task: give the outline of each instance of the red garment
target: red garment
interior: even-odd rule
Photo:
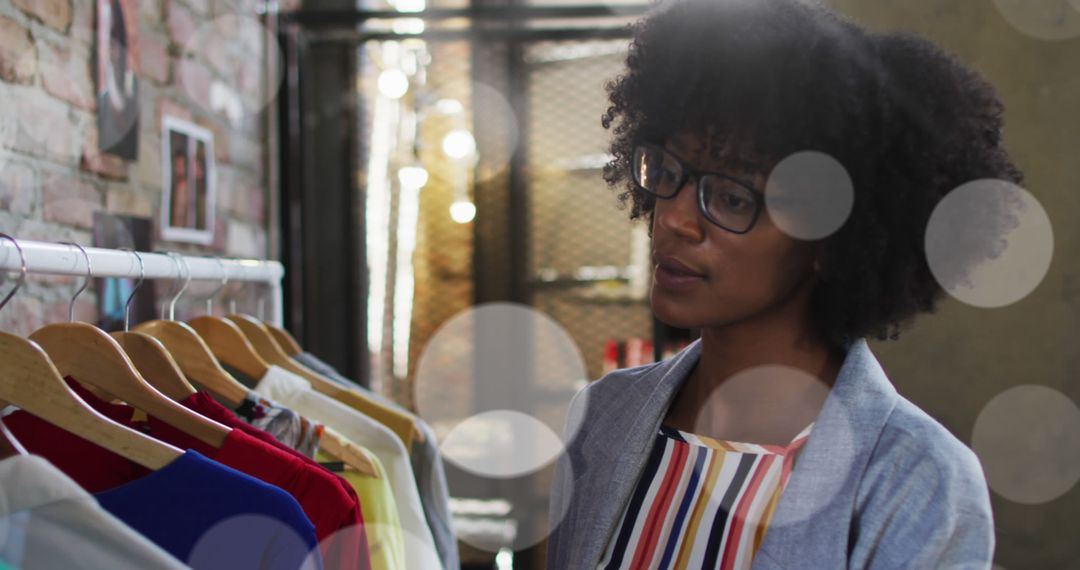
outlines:
[[[41,456],[74,480],[80,486],[89,493],[98,493],[119,487],[150,474],[150,470],[91,442],[19,409],[2,419],[4,423],[23,446],[32,454]],[[128,424],[130,417],[117,416],[114,409],[98,409],[102,414],[122,424]]]
[[[212,396],[205,392],[198,392],[179,402],[204,416],[236,430],[240,430],[253,437],[287,453],[315,469],[321,470],[335,479],[346,494],[348,494],[358,507],[358,515],[362,524],[362,504],[353,487],[343,478],[331,472],[314,460],[307,456],[280,442],[269,433],[243,421],[232,411],[218,403]],[[360,527],[365,534],[361,537],[365,546],[367,543],[366,532]]]
[[[135,409],[127,405],[107,403],[68,378],[68,385],[92,407],[108,417],[182,449],[192,449],[213,460],[280,488],[295,498],[315,528],[323,555],[324,568],[370,568],[370,560],[360,507],[353,494],[346,493],[333,474],[317,465],[313,466],[289,453],[240,429],[233,429],[219,450],[153,417],[144,422],[133,420]],[[16,437],[32,452],[43,456],[91,492],[97,492],[129,482],[150,472],[121,457],[19,410],[5,419],[5,424],[19,427]]]

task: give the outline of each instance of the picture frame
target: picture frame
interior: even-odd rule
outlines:
[[[138,67],[138,18],[137,5],[131,0],[96,0],[96,84],[98,147],[101,152],[117,156],[129,160],[136,160],[138,151],[140,105]]]
[[[207,245],[213,244],[214,235],[216,190],[216,169],[213,132],[187,121],[166,115],[162,121],[162,192],[160,225],[162,240]]]

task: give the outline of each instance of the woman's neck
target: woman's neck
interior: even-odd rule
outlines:
[[[668,412],[668,425],[712,437],[755,443],[785,444],[816,417],[835,381],[844,358],[844,350],[829,346],[814,329],[809,318],[809,287],[795,294],[786,302],[744,321],[702,330],[700,360],[681,388]]]

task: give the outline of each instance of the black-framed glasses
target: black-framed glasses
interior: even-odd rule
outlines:
[[[699,209],[706,219],[725,230],[740,234],[749,232],[757,221],[764,202],[763,194],[745,182],[721,173],[700,171],[687,166],[677,157],[660,146],[649,144],[640,144],[635,149],[631,168],[633,180],[640,190],[657,198],[668,199],[674,198],[692,175],[697,181],[697,201]]]

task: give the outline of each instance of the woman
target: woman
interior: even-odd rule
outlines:
[[[624,74],[608,85],[611,104],[602,122],[615,133],[605,179],[631,204],[631,218],[646,217],[652,232],[655,271],[650,303],[657,318],[673,326],[700,329],[702,338],[666,362],[611,373],[582,392],[570,408],[567,451],[556,471],[547,567],[555,569],[634,568],[873,569],[990,568],[994,544],[992,513],[985,479],[976,456],[940,424],[896,392],[868,346],[866,337],[895,338],[918,312],[932,312],[944,292],[927,265],[923,244],[929,215],[944,194],[966,182],[987,178],[1019,183],[1022,177],[1001,145],[1002,105],[986,81],[925,40],[905,34],[873,35],[819,5],[795,0],[671,0],[636,25]],[[850,178],[852,201],[836,200],[831,178],[790,176],[776,185],[769,175],[782,160],[810,150],[840,163]],[[792,235],[792,229],[821,222],[804,214],[816,196],[842,214],[838,224],[810,240]],[[988,237],[1014,219],[1004,204],[988,204],[982,215]],[[956,265],[963,270],[993,253],[993,240],[978,241]]]

